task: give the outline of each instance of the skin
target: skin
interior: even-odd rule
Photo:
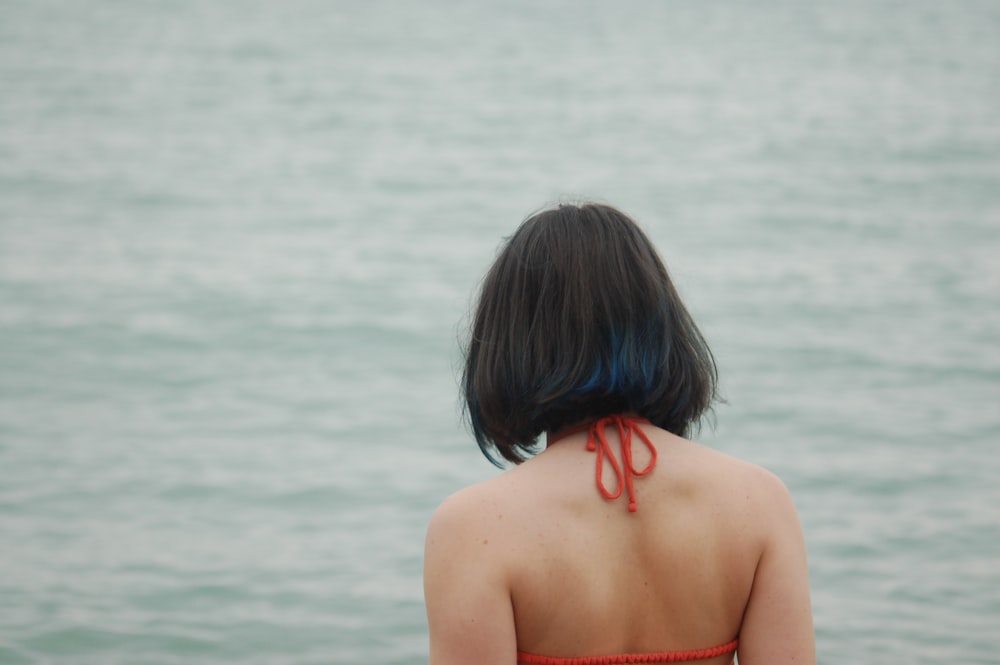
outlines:
[[[658,463],[650,475],[635,478],[638,512],[627,513],[627,499],[605,500],[595,486],[595,453],[586,450],[586,431],[562,439],[534,458],[501,475],[453,494],[436,510],[427,531],[424,579],[432,665],[515,665],[517,650],[562,657],[699,649],[726,643],[739,634],[739,665],[812,664],[816,662],[805,550],[800,523],[786,486],[770,472],[647,425],[641,425],[658,450]],[[650,457],[644,445],[633,440],[634,468],[642,469]],[[613,427],[605,433],[620,461],[620,442]],[[605,463],[604,483],[613,492],[617,483]],[[715,665],[733,662],[729,654],[700,662]]]

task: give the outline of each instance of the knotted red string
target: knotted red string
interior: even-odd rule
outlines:
[[[643,424],[651,424],[648,420],[615,414],[601,418],[589,424],[566,431],[549,440],[549,445],[578,432],[589,430],[587,445],[588,451],[597,452],[596,467],[596,482],[599,490],[606,499],[613,500],[621,496],[624,487],[628,496],[628,511],[637,512],[637,506],[633,481],[633,476],[643,476],[652,471],[657,459],[657,450],[648,437],[638,425]],[[631,447],[633,432],[637,435],[647,447],[651,456],[650,461],[644,469],[640,470],[634,467]],[[619,463],[605,434],[606,428],[613,424],[617,427],[622,451],[622,464]],[[603,480],[603,464],[606,456],[613,469],[617,480],[617,490],[613,493],[608,490]]]

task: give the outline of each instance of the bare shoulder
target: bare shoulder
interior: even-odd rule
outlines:
[[[482,663],[488,665],[513,662],[516,640],[508,580],[505,550],[497,534],[500,521],[496,510],[500,495],[493,480],[460,490],[447,498],[435,511],[428,526],[424,562],[424,590],[430,639],[431,663],[442,664]]]
[[[739,663],[746,665],[807,664],[816,662],[810,602],[806,552],[801,523],[790,492],[784,482],[774,473],[760,466],[712,451],[722,481],[728,483],[728,491],[737,498],[745,519],[759,538],[760,554],[754,571],[752,586],[740,630]]]
[[[720,451],[692,441],[683,440],[685,456],[690,458],[693,464],[709,470],[722,480],[729,482],[737,481],[739,485],[747,485],[756,490],[767,492],[781,490],[785,486],[777,475],[763,467]]]
[[[480,544],[496,529],[498,524],[503,518],[503,488],[508,482],[506,477],[509,473],[495,478],[463,488],[446,498],[433,513],[427,532],[427,543],[428,549],[437,544],[450,548],[466,544]]]
[[[794,503],[786,484],[773,472],[763,467],[696,443],[688,442],[685,452],[691,475],[701,478],[716,496],[723,496],[746,507],[749,513],[759,520],[774,517],[784,520],[795,513]]]

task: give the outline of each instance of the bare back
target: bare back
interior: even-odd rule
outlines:
[[[744,665],[774,657],[774,651],[758,639],[779,639],[778,615],[764,611],[769,598],[760,598],[760,619],[753,606],[757,596],[798,594],[804,586],[808,613],[807,582],[794,580],[792,589],[770,588],[770,572],[759,570],[781,542],[782,521],[795,520],[791,540],[802,538],[784,486],[768,472],[645,424],[644,429],[658,452],[658,461],[650,474],[634,480],[638,511],[628,513],[626,496],[608,501],[597,491],[595,473],[596,453],[586,450],[586,431],[559,441],[528,462],[492,480],[459,493],[450,500],[476,538],[468,554],[479,562],[474,565],[506,590],[515,645],[518,650],[553,656],[578,656],[700,649],[719,645],[741,635],[740,660]],[[783,554],[772,562],[794,578],[804,575],[804,551],[796,551],[789,560],[802,559],[793,570]],[[649,452],[633,442],[632,451],[637,469],[649,462]],[[622,460],[621,440],[609,429],[607,439],[614,454]],[[613,491],[617,482],[609,464],[604,464],[604,485]],[[728,663],[731,654],[700,663]],[[427,598],[432,625],[432,663],[434,651],[432,600]],[[787,629],[802,634],[801,625]]]

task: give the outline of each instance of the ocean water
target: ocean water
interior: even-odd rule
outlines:
[[[1000,655],[1000,70],[1000,5],[983,0],[813,3],[767,0],[507,3],[179,0],[69,2],[0,0],[0,663],[417,663],[427,661],[421,582],[423,533],[431,511],[449,492],[494,474],[462,424],[456,386],[463,326],[478,282],[503,237],[543,204],[587,198],[611,202],[635,216],[653,237],[718,358],[725,400],[699,440],[779,472],[795,495],[807,536],[820,663],[997,663]]]

